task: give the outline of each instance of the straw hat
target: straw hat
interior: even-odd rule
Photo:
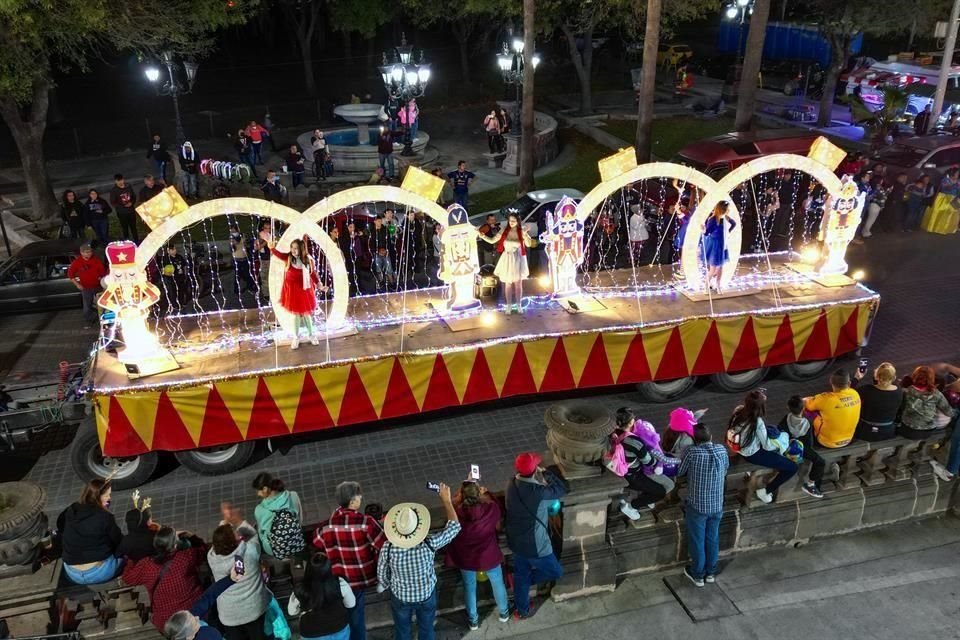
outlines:
[[[421,543],[428,535],[431,523],[430,511],[424,505],[415,503],[401,503],[394,506],[389,510],[384,519],[384,529],[387,539],[395,546],[399,548],[411,548]]]

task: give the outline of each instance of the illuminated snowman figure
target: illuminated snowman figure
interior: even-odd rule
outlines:
[[[583,261],[583,224],[577,217],[577,205],[572,198],[564,196],[557,205],[553,213],[548,212],[546,218],[546,229],[540,236],[539,241],[544,242],[549,260],[554,295],[559,297],[578,294],[580,290],[576,280],[577,270]]]
[[[117,323],[121,329],[125,348],[118,352],[118,359],[126,365],[137,365],[148,359],[159,356],[169,358],[160,346],[156,337],[147,327],[148,308],[160,300],[160,290],[146,279],[146,273],[136,265],[136,244],[127,240],[108,244],[105,251],[109,266],[109,273],[104,279],[105,289],[98,299],[98,305],[115,313]]]
[[[441,236],[442,250],[442,268],[439,277],[449,284],[450,293],[447,305],[450,311],[459,311],[478,307],[482,304],[475,297],[473,288],[475,275],[479,270],[476,229],[469,222],[467,211],[460,204],[454,204],[447,208],[448,223]]]
[[[845,258],[847,247],[854,238],[859,224],[865,200],[865,194],[860,192],[856,184],[849,176],[844,176],[839,194],[831,196],[826,204],[822,221],[819,239],[823,242],[825,255],[819,271],[825,274],[844,274],[848,268]]]

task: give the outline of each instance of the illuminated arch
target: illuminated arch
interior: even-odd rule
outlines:
[[[145,271],[147,264],[170,239],[187,227],[207,219],[228,215],[251,215],[278,220],[290,226],[277,244],[279,248],[288,246],[290,239],[306,234],[316,242],[326,257],[329,269],[333,277],[334,295],[332,306],[326,319],[327,326],[331,328],[345,326],[349,297],[349,285],[346,267],[340,250],[321,228],[304,215],[289,207],[265,200],[243,197],[232,197],[212,200],[193,205],[185,211],[169,218],[150,232],[140,245],[137,252],[137,267]],[[283,266],[279,260],[270,260],[270,278],[271,304],[277,320],[286,331],[293,333],[293,320],[291,315],[278,305],[283,276]],[[290,232],[297,234],[288,239],[284,242]]]
[[[357,204],[380,201],[401,204],[423,212],[441,225],[447,226],[447,213],[445,208],[435,202],[415,193],[399,187],[372,185],[366,185],[337,192],[309,207],[303,214],[306,219],[318,224],[328,217],[341,210]]]
[[[689,233],[691,228],[701,230],[709,214],[720,201],[730,199],[730,194],[741,184],[761,174],[775,170],[788,169],[802,172],[814,178],[832,195],[838,195],[841,188],[841,181],[827,166],[806,156],[791,154],[775,154],[753,160],[740,166],[722,178],[714,188],[708,189],[706,194],[697,207],[690,222],[684,242],[682,256],[682,264],[688,287],[697,290],[705,285],[698,266],[697,256],[700,233]],[[741,247],[741,233],[734,232],[728,238],[729,261],[722,266],[721,287],[728,286],[735,273]],[[739,229],[741,225],[738,213],[735,218]],[[730,211],[735,211],[735,207],[731,201]]]

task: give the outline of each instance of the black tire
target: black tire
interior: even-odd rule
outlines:
[[[673,380],[663,381],[646,382],[638,384],[637,388],[640,393],[647,401],[657,403],[663,403],[675,400],[683,396],[692,389],[697,379],[695,375],[682,378],[678,378]]]
[[[94,420],[90,418],[81,423],[70,449],[71,464],[77,476],[85,482],[95,478],[104,478],[112,473],[112,486],[117,489],[127,489],[142,485],[151,478],[158,465],[158,453],[150,452],[128,458],[112,458],[103,456]]]
[[[782,364],[779,370],[781,376],[787,380],[796,381],[804,381],[814,379],[823,375],[833,363],[834,359],[823,360],[797,363]]]
[[[43,510],[46,503],[46,491],[38,485],[31,482],[12,482],[0,484],[0,498],[5,506],[0,513],[0,541],[8,541],[35,533],[40,521],[46,522]]]
[[[760,368],[737,372],[730,373],[726,372],[711,374],[710,379],[713,384],[722,390],[729,393],[740,393],[748,391],[752,389],[760,383],[766,376],[769,370],[767,367]]]
[[[182,466],[202,475],[220,475],[235,472],[245,467],[255,451],[256,442],[242,442],[227,446],[176,452],[175,456]]]

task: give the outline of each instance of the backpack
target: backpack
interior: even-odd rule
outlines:
[[[274,518],[267,536],[273,556],[279,559],[284,559],[292,557],[303,551],[305,547],[305,542],[299,518],[296,513],[288,509],[282,509],[274,513]]]
[[[623,446],[619,439],[611,436],[609,449],[603,455],[603,463],[604,467],[619,477],[624,477],[628,471],[628,465],[626,461]]]

